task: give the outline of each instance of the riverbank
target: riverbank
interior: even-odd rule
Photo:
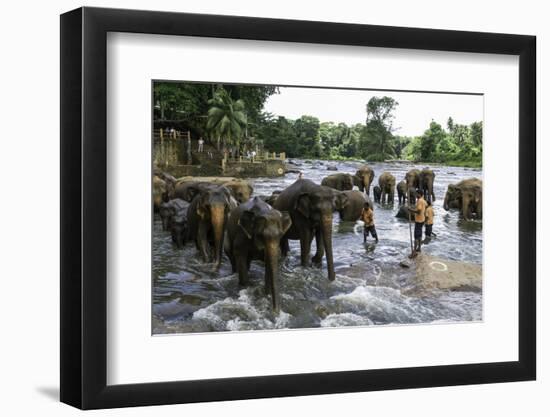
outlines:
[[[381,161],[372,161],[364,159],[360,159],[353,157],[348,158],[346,157],[340,157],[336,158],[314,158],[318,161],[331,162],[354,162],[368,164],[390,163],[393,164],[395,163],[400,164],[413,164],[422,166],[425,165],[447,167],[472,168],[482,168],[482,161],[460,161],[456,160],[443,163],[441,162],[437,162],[415,161],[403,159],[396,159]],[[288,158],[291,160],[298,160],[301,158]]]

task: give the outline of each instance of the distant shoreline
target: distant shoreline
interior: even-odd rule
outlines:
[[[299,159],[304,160],[312,160],[338,162],[355,162],[368,164],[369,163],[387,163],[410,164],[422,165],[443,166],[462,168],[483,168],[482,164],[477,162],[471,161],[452,161],[448,163],[404,160],[400,159],[380,161],[370,161],[362,159],[352,158],[324,158],[318,157],[314,158],[302,157],[297,157],[293,158],[288,158],[286,159],[293,160]]]

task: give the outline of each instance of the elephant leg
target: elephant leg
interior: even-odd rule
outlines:
[[[312,235],[310,229],[305,229],[300,232],[300,236],[301,258],[301,264],[304,268],[309,266],[309,260],[311,248]]]
[[[462,203],[462,218],[465,220],[470,220],[471,218],[471,211],[470,202],[469,198],[464,198],[463,196]]]
[[[244,286],[248,285],[248,263],[247,254],[239,254],[235,256],[235,259],[236,267],[237,271],[239,280],[239,285]]]
[[[315,230],[316,249],[316,253],[314,257],[312,258],[312,262],[316,265],[321,266],[322,264],[322,260],[325,252],[324,247],[323,239],[322,238],[320,229],[319,228]]]
[[[234,255],[232,253],[227,255],[230,261],[232,269],[232,272],[235,273],[237,272],[237,267]]]
[[[480,198],[480,200],[477,204],[476,208],[477,216],[478,219],[482,219],[482,201]]]
[[[210,258],[209,250],[209,246],[207,236],[207,228],[205,224],[201,222],[199,225],[197,233],[196,242],[197,248],[203,258],[204,262],[209,262]]]
[[[284,238],[282,238],[280,242],[281,251],[281,255],[285,258],[288,254],[290,250],[289,246],[289,242],[288,239]]]

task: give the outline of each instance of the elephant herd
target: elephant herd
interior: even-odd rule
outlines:
[[[398,202],[399,206],[404,206],[408,201],[411,205],[416,203],[416,191],[420,190],[427,201],[436,201],[434,190],[435,173],[429,168],[422,169],[412,169],[407,172],[402,180],[397,185],[395,176],[389,172],[383,172],[378,178],[378,185],[373,185],[373,192],[374,202],[382,204],[393,205],[395,196],[394,190],[397,190]],[[470,178],[448,186],[443,205],[445,210],[458,209],[462,218],[467,220],[482,219],[482,180],[475,178]],[[359,168],[354,175],[346,173],[333,174],[323,178],[322,184],[345,193],[353,193],[352,188],[356,185],[360,191],[366,193],[365,198],[369,201],[370,187],[374,179],[374,170],[366,165]],[[345,220],[355,220],[352,215],[347,215]],[[405,209],[397,213],[406,213]],[[341,218],[344,218],[341,210]]]
[[[374,178],[374,171],[366,165],[358,169],[355,175],[339,173],[324,178],[319,185],[308,179],[299,179],[283,190],[274,191],[270,196],[252,196],[253,188],[247,181],[218,178],[201,181],[194,180],[180,181],[165,173],[155,171],[153,177],[153,209],[160,216],[163,230],[170,231],[174,245],[181,249],[187,242],[194,242],[198,252],[205,263],[213,263],[215,269],[219,269],[224,251],[230,261],[233,272],[238,273],[239,285],[247,285],[249,268],[252,260],[263,260],[265,267],[265,293],[270,295],[274,312],[279,310],[278,267],[281,256],[286,256],[289,251],[289,240],[299,240],[301,265],[308,268],[312,264],[320,266],[325,256],[329,281],[335,280],[332,239],[333,213],[338,211],[341,221],[357,221],[366,203],[373,207],[369,192]],[[474,215],[481,218],[481,180],[471,178],[449,186],[444,203],[444,209],[458,208],[467,219]],[[426,198],[435,200],[433,189],[434,173],[430,170],[410,170],[397,187],[400,204],[411,197],[411,190],[419,189],[425,192]],[[393,204],[396,185],[395,177],[390,172],[383,172],[378,179],[378,185],[373,188],[375,202]],[[313,238],[316,242],[316,253],[310,258]]]

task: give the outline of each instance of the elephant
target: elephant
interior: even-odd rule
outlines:
[[[420,173],[419,182],[419,188],[423,193],[427,201],[435,201],[436,199],[433,189],[434,184],[435,174],[432,170],[428,168],[424,168]]]
[[[414,188],[415,190],[420,188],[420,171],[417,169],[412,169],[407,172],[405,176],[405,180],[409,189]]]
[[[173,215],[170,226],[172,241],[177,248],[181,249],[187,241],[189,235],[188,231],[187,210],[178,212],[174,217]]]
[[[416,189],[412,187],[410,187],[408,191],[408,196],[407,194],[409,204],[411,205],[415,205],[416,203]]]
[[[199,192],[193,199],[189,207],[187,218],[189,230],[189,240],[195,240],[196,246],[205,262],[211,261],[211,250],[213,249],[214,261],[216,268],[220,267],[222,257],[224,234],[229,212],[238,205],[236,201],[231,195],[230,191],[224,185],[204,185],[199,188]]]
[[[405,180],[403,180],[398,183],[396,187],[398,196],[398,202],[400,206],[405,204],[407,200],[407,188],[408,190],[407,184]]]
[[[373,187],[374,202],[379,203],[380,203],[381,193],[382,192],[380,187],[377,185]]]
[[[243,203],[249,200],[254,192],[253,188],[248,181],[242,180],[233,180],[222,184],[229,189],[231,193],[238,203]]]
[[[191,202],[195,196],[199,194],[201,189],[209,186],[214,185],[208,182],[194,181],[188,182],[180,182],[175,185],[174,194],[174,198],[182,199],[188,202]]]
[[[176,178],[170,174],[163,171],[156,167],[154,167],[153,170],[153,175],[161,179],[165,182],[167,191],[169,198],[172,198],[174,188],[177,182]]]
[[[405,180],[403,180],[398,183],[396,187],[398,195],[398,199],[399,205],[403,205],[407,202],[412,205],[416,203],[416,189],[413,187],[407,188],[407,184]],[[408,193],[406,192],[408,188]]]
[[[224,246],[225,251],[231,262],[233,272],[238,272],[239,284],[244,286],[248,284],[248,271],[252,260],[262,260],[265,264],[265,294],[271,293],[272,309],[279,312],[279,285],[278,270],[280,254],[280,243],[281,239],[291,226],[291,219],[288,212],[281,212],[273,208],[257,196],[231,210],[227,225],[227,235]]]
[[[372,200],[362,192],[355,190],[350,190],[346,191],[343,191],[337,194],[336,201],[336,211],[338,211],[340,216],[340,220],[345,221],[355,221],[359,219],[365,204],[367,202],[372,209],[373,207]]]
[[[228,188],[234,198],[240,203],[247,201],[253,195],[253,188],[248,181],[235,179],[226,182],[215,177],[205,181],[182,181],[176,184],[174,188],[173,196],[191,202],[193,198],[199,191],[201,187],[213,185],[223,185]]]
[[[385,172],[380,175],[378,182],[381,189],[381,195],[380,202],[383,204],[393,204],[394,200],[394,192],[396,184],[396,179],[390,172]]]
[[[190,203],[178,198],[176,198],[160,204],[159,213],[162,223],[162,229],[165,231],[169,230],[171,226],[172,218],[177,215],[184,210],[186,216],[187,209],[188,209]]]
[[[451,208],[459,208],[462,219],[469,220],[473,218],[475,213],[477,219],[482,219],[482,181],[477,178],[470,178],[461,181],[455,184],[449,184],[445,197],[443,205],[444,209],[448,211]]]
[[[173,188],[177,182],[177,180],[174,176],[155,167],[153,170],[153,175],[157,176],[166,182],[169,186],[169,188]]]
[[[339,173],[337,174],[333,174],[326,177],[321,181],[321,185],[325,186],[341,191],[352,190],[354,185],[353,178],[350,174]]]
[[[288,254],[288,239],[300,240],[301,254],[301,266],[308,267],[312,240],[316,238],[317,251],[313,259],[313,263],[320,264],[326,251],[328,278],[332,282],[335,278],[333,256],[332,237],[333,213],[336,209],[336,195],[334,189],[316,184],[310,180],[304,179],[299,179],[280,193],[273,206],[276,210],[289,212],[292,222],[291,226],[281,241],[282,255]],[[342,195],[340,199],[340,204],[344,205],[346,196]]]
[[[409,220],[411,219],[411,215],[409,210],[407,206],[405,205],[401,205],[398,210],[395,216],[396,218],[400,218],[404,219]]]
[[[374,178],[374,170],[366,165],[362,165],[356,172],[353,178],[354,184],[358,187],[361,192],[365,191],[367,195],[370,195],[370,186]]]
[[[153,177],[153,182],[152,186],[153,192],[153,206],[154,212],[159,212],[161,204],[170,200],[170,187],[165,180],[155,174]]]
[[[274,190],[270,196],[260,196],[261,199],[265,202],[271,206],[273,206],[274,203],[281,192],[281,190]]]

